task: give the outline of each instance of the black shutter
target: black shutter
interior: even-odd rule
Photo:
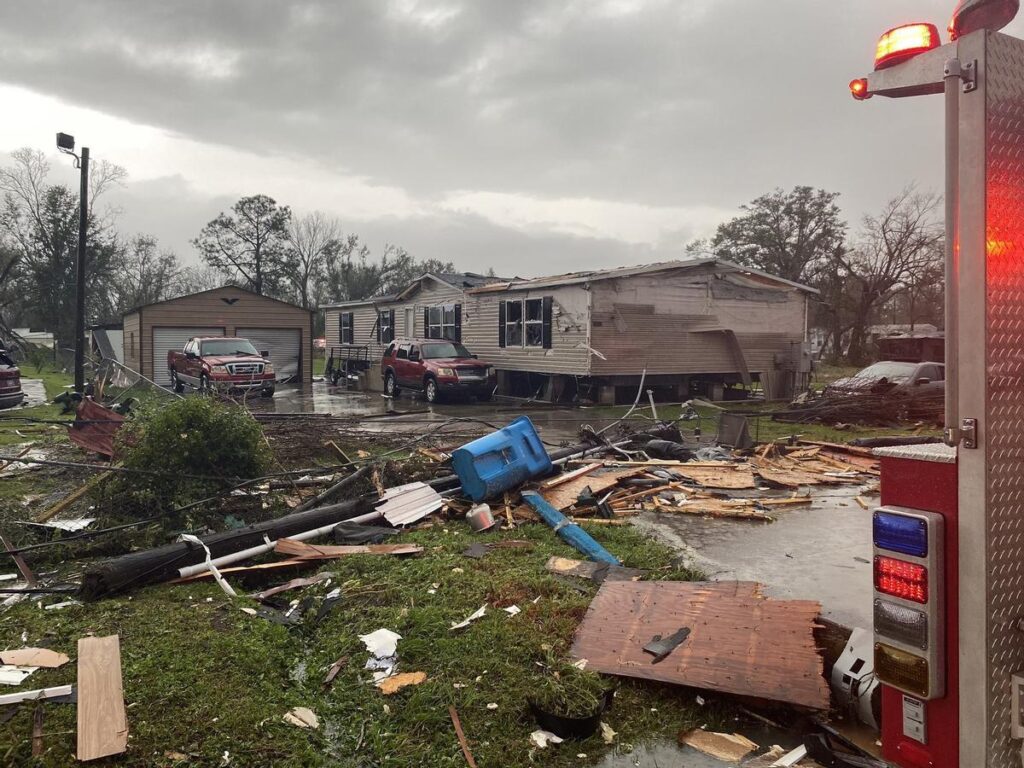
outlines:
[[[499,347],[503,348],[506,347],[506,301],[499,301],[499,317],[498,340]]]
[[[552,317],[553,301],[552,297],[548,296],[543,298],[543,331],[542,335],[543,343],[543,348],[548,349],[552,348]]]
[[[338,321],[339,319],[339,344],[346,344],[345,331],[345,318],[347,313],[340,311]]]
[[[385,343],[382,333],[381,319],[381,315],[380,311],[377,312],[376,329],[376,340],[378,344]]]
[[[454,307],[455,322],[454,335],[454,341],[461,343],[461,304],[455,304]]]
[[[388,343],[394,341],[395,335],[395,310],[389,310],[389,335]]]
[[[424,307],[424,321],[423,338],[430,338],[430,332],[429,307]]]

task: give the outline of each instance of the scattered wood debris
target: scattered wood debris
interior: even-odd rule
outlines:
[[[813,632],[821,605],[812,601],[782,601],[762,599],[756,582],[638,582],[604,582],[576,633],[570,654],[576,659],[588,659],[588,668],[599,672],[655,680],[791,703],[820,710],[829,707],[829,689],[822,675],[822,659],[817,650]],[[658,665],[642,649],[655,634],[669,635],[684,626],[693,628],[688,640]]]
[[[283,721],[291,725],[302,728],[315,730],[319,728],[319,720],[315,713],[311,709],[304,707],[295,707],[282,717]]]
[[[546,569],[552,573],[586,579],[599,583],[606,581],[635,581],[640,579],[648,573],[644,570],[612,565],[608,563],[600,563],[553,556],[546,562]]]
[[[117,634],[105,637],[85,637],[78,641],[77,759],[82,762],[124,752],[127,746],[128,728],[122,688],[122,677],[119,638]]]
[[[413,555],[423,553],[422,546],[404,544],[356,545],[313,545],[303,542],[285,538],[277,541],[274,548],[275,552],[305,560],[316,559],[332,559],[352,555],[362,554],[377,555]]]
[[[385,695],[391,695],[408,686],[417,685],[421,684],[427,680],[426,672],[419,671],[395,674],[376,683],[377,688]]]
[[[679,734],[680,743],[691,747],[720,760],[737,763],[754,751],[758,749],[758,744],[739,734],[729,734],[696,729]]]
[[[69,661],[69,656],[44,648],[23,648],[21,649],[9,650],[0,652],[0,663],[17,666],[27,666],[49,668],[58,668]]]
[[[477,766],[464,733],[459,716],[454,706],[449,706],[449,714],[456,732],[457,737],[467,763],[472,768],[477,768]]]

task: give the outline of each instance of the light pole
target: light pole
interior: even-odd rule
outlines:
[[[57,146],[60,151],[75,157],[75,167],[80,169],[79,229],[76,262],[76,294],[74,388],[77,392],[82,393],[85,387],[84,364],[85,308],[86,252],[88,217],[88,190],[89,148],[83,146],[80,157],[74,152],[75,140],[73,136],[58,132],[56,138]]]

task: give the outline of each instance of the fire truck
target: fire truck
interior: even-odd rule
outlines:
[[[887,761],[902,768],[1007,768],[1021,764],[1024,745],[1024,114],[1024,41],[999,32],[1017,15],[1020,0],[962,0],[954,11],[945,44],[936,25],[918,22],[890,29],[879,39],[873,72],[849,83],[853,98],[943,96],[945,100],[946,208],[946,361],[945,446],[881,449],[882,505],[873,512],[874,566],[874,671],[882,685],[882,753]]]

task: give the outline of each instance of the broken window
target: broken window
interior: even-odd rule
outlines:
[[[525,346],[530,347],[542,347],[544,342],[544,326],[543,299],[525,299]]]
[[[457,304],[449,304],[429,307],[425,311],[425,338],[445,339],[455,341],[461,341],[461,306]]]
[[[394,338],[394,310],[386,310],[384,311],[378,311],[378,341],[383,344],[391,342]]]
[[[510,301],[506,302],[505,323],[505,345],[509,347],[522,346],[523,342],[523,306],[521,301]]]

